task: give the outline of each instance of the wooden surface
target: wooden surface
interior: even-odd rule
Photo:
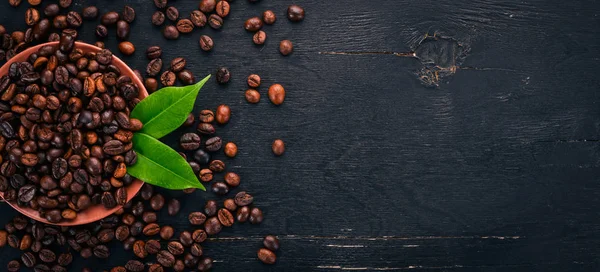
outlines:
[[[206,254],[216,258],[216,271],[598,271],[600,267],[600,187],[597,176],[600,172],[598,69],[600,5],[594,1],[520,1],[458,0],[416,1],[298,0],[308,13],[305,22],[293,25],[283,16],[289,1],[264,0],[253,5],[244,0],[232,2],[232,12],[221,32],[206,28],[167,42],[149,21],[155,7],[149,1],[129,0],[138,13],[131,39],[139,49],[134,56],[124,58],[133,68],[144,69],[147,62],[143,53],[149,44],[166,47],[165,60],[184,55],[198,79],[224,65],[232,69],[233,81],[224,88],[212,81],[201,92],[195,109],[212,108],[226,102],[233,109],[233,120],[218,134],[239,144],[239,157],[227,161],[228,167],[242,175],[242,189],[252,192],[267,217],[261,226],[240,225],[226,230],[206,244]],[[276,82],[284,85],[288,93],[284,104],[277,108],[266,100],[266,87],[260,89],[264,99],[256,106],[244,102],[245,78],[249,73],[260,73],[266,86]],[[278,22],[266,28],[267,44],[258,48],[251,43],[251,34],[241,29],[244,20],[269,8],[276,11]],[[262,235],[277,234],[283,241],[276,266],[264,266],[255,259]],[[27,5],[12,10],[5,1],[1,4],[0,21],[8,30],[25,29],[22,15]],[[89,261],[85,264],[98,269],[124,263],[130,256],[115,249],[109,262]],[[182,197],[185,212],[198,209],[211,194],[196,193],[195,197]],[[277,137],[287,142],[287,154],[277,159],[270,152],[270,142]],[[278,42],[285,38],[294,41],[295,53],[285,59],[277,53]],[[196,42],[202,33],[215,38],[215,52],[203,53]],[[172,3],[185,15],[197,6],[198,1],[177,0]],[[123,7],[121,1],[82,1],[99,4],[102,12]],[[1,249],[0,268],[17,255],[15,250]],[[188,228],[184,214],[162,222]],[[93,42],[93,24],[86,23],[82,39]],[[178,132],[165,138],[165,142],[175,145]],[[117,51],[113,30],[107,45]],[[14,214],[6,204],[0,210],[5,215]],[[77,271],[85,263],[79,259],[72,271]],[[73,6],[80,11],[83,4]]]

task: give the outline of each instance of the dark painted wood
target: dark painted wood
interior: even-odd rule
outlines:
[[[600,46],[599,5],[593,1],[491,1],[487,0],[393,1],[310,0],[296,1],[308,10],[305,22],[293,25],[283,14],[290,1],[263,1],[253,5],[243,0],[232,2],[233,11],[221,32],[205,28],[174,41],[166,41],[148,21],[155,7],[148,1],[127,1],[138,12],[131,39],[139,47],[135,56],[124,58],[133,68],[144,69],[147,61],[142,53],[149,44],[166,47],[165,60],[184,55],[196,77],[215,72],[218,66],[229,66],[234,78],[226,88],[211,81],[200,95],[195,109],[214,108],[222,102],[233,106],[233,122],[218,131],[223,138],[237,142],[241,153],[227,165],[242,175],[242,189],[252,192],[267,216],[262,226],[239,225],[227,230],[206,244],[206,253],[217,260],[216,271],[389,271],[597,271],[600,267],[600,222],[599,145],[600,115],[597,72]],[[242,27],[243,21],[269,8],[276,11],[279,22],[266,28],[268,39],[266,46],[256,47]],[[278,234],[283,242],[277,265],[268,267],[259,263],[254,255],[264,234]],[[259,73],[264,80],[262,102],[251,106],[243,100],[244,78],[251,73]],[[26,4],[14,10],[3,2],[0,20],[9,30],[24,29],[23,14]],[[278,108],[266,100],[266,86],[277,81],[287,88],[286,102]],[[123,263],[131,256],[114,249],[117,255],[107,262],[92,260],[85,264],[100,269]],[[203,33],[214,37],[217,48],[209,54],[200,51],[196,40]],[[287,153],[281,158],[272,157],[269,143],[278,136],[287,142]],[[186,212],[197,209],[210,194],[197,193],[194,197],[182,197]],[[276,50],[280,39],[292,39],[296,49],[293,55],[283,59]],[[185,15],[197,6],[198,1],[179,0],[172,3]],[[121,1],[82,1],[100,5],[103,12],[122,7]],[[188,228],[183,215],[162,221],[175,227]],[[82,39],[94,42],[93,23],[86,23]],[[14,250],[2,248],[1,265],[18,255]],[[437,73],[441,78],[427,83],[440,86],[426,86],[418,77]],[[3,222],[14,212],[2,204]],[[107,45],[116,52],[114,29]],[[178,132],[164,139],[174,147]],[[85,5],[78,2],[74,7],[78,11]],[[78,260],[74,272],[85,263]]]

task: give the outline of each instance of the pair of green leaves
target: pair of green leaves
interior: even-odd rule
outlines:
[[[196,176],[187,161],[174,150],[158,140],[179,127],[183,124],[192,110],[199,91],[210,77],[209,75],[196,84],[182,87],[166,87],[159,90],[140,101],[131,113],[130,117],[138,119],[143,123],[143,129],[133,135],[133,148],[137,155],[137,162],[128,168],[129,174],[145,182],[168,189],[177,190],[193,188],[205,189]]]

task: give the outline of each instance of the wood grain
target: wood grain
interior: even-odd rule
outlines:
[[[148,23],[155,8],[147,1],[128,1],[138,12],[131,39],[139,49],[133,56],[124,58],[131,66],[143,70],[147,61],[143,53],[150,44],[166,47],[164,61],[183,55],[198,79],[227,65],[233,73],[233,81],[225,87],[212,82],[200,93],[195,111],[225,103],[233,108],[232,122],[218,131],[221,136],[238,144],[240,151],[236,159],[226,161],[229,168],[242,176],[242,189],[251,192],[265,212],[266,219],[261,226],[240,225],[224,231],[220,236],[206,243],[206,254],[217,259],[216,271],[597,271],[600,267],[598,207],[600,203],[599,104],[597,67],[599,47],[599,4],[592,1],[465,1],[449,0],[427,1],[330,1],[310,0],[296,1],[307,9],[306,21],[295,25],[285,19],[284,12],[290,1],[232,2],[232,12],[221,32],[205,28],[174,42],[163,40],[159,30]],[[454,72],[443,71],[436,87],[426,86],[418,79],[423,68],[435,68],[423,54],[412,56],[411,52],[424,52],[421,42],[425,36],[453,40],[465,48],[463,56],[455,57]],[[279,18],[276,24],[265,28],[268,36],[266,46],[256,47],[242,27],[244,19],[259,14],[266,9],[273,9]],[[266,267],[254,258],[264,234],[277,234],[283,239],[277,265]],[[244,102],[245,76],[256,72],[263,78],[262,101],[256,106]],[[27,5],[13,9],[3,2],[0,20],[9,30],[25,29],[21,17]],[[101,269],[125,262],[130,256],[114,246],[115,256],[108,262],[78,260],[73,267],[74,271],[86,265]],[[271,83],[282,83],[287,91],[286,102],[279,108],[268,103],[266,89]],[[209,194],[196,193],[195,197],[181,197],[185,212],[199,209]],[[286,140],[287,152],[281,159],[272,156],[269,145],[275,137]],[[211,35],[217,43],[213,53],[200,52],[197,42],[201,34]],[[78,1],[74,8],[79,10],[87,3],[96,3],[104,11],[122,8],[120,1]],[[283,59],[277,51],[278,42],[285,38],[294,41],[295,53]],[[178,228],[189,228],[183,213],[175,218],[162,217],[160,221]],[[180,0],[172,2],[185,15],[197,6],[198,1]],[[0,266],[19,255],[16,251],[2,248]],[[450,56],[437,45],[426,52],[432,59]],[[82,40],[94,41],[93,22],[84,27]],[[174,147],[181,129],[163,140]],[[113,29],[106,45],[116,50]],[[2,205],[2,213],[13,214],[8,206]]]

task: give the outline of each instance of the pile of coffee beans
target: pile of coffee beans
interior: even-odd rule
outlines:
[[[111,63],[112,55],[102,42],[113,30],[119,42],[117,49],[124,55],[133,55],[137,48],[129,41],[136,11],[128,5],[120,11],[101,11],[97,6],[86,6],[74,11],[71,0],[61,0],[41,6],[41,0],[7,0],[12,7],[27,2],[30,6],[24,14],[27,30],[9,32],[0,24],[0,60],[9,59],[32,45],[48,41],[60,42],[57,47],[44,47],[30,56],[28,60],[11,66],[10,73],[0,79],[0,188],[7,200],[38,210],[48,221],[55,222],[76,218],[77,213],[93,205],[103,205],[108,208],[122,206],[115,214],[93,224],[75,227],[56,227],[17,216],[0,231],[0,247],[7,245],[24,251],[21,258],[7,263],[7,271],[18,271],[22,267],[32,268],[36,271],[66,271],[75,257],[109,259],[111,249],[118,243],[138,257],[110,270],[117,271],[210,270],[214,261],[205,255],[201,245],[206,239],[237,223],[260,224],[264,218],[262,210],[254,205],[254,197],[240,188],[240,176],[229,170],[225,161],[213,158],[222,151],[228,159],[237,156],[238,146],[232,141],[227,142],[217,135],[217,127],[227,124],[231,117],[231,108],[225,105],[203,110],[198,114],[191,113],[183,126],[196,128],[180,137],[181,152],[199,178],[221,201],[210,200],[200,209],[188,215],[190,229],[175,228],[162,224],[157,212],[166,207],[169,216],[178,215],[182,203],[175,199],[167,200],[147,184],[130,202],[124,188],[132,182],[126,167],[136,162],[136,153],[130,149],[132,133],[142,127],[140,121],[128,118],[130,111],[139,102],[137,86]],[[198,9],[185,16],[167,0],[153,0],[157,10],[151,17],[151,23],[162,28],[165,39],[177,39],[207,25],[218,31],[231,11],[231,1],[199,0]],[[164,63],[163,71],[162,48],[152,45],[145,51],[149,61],[144,75],[134,70],[149,92],[154,92],[162,86],[186,85],[195,83],[195,76],[187,67],[186,58],[178,57]],[[277,22],[275,11],[267,10],[245,21],[244,28],[253,33],[252,40],[256,45],[264,45],[268,36],[263,26]],[[95,22],[98,52],[84,52],[73,45],[78,35],[77,31],[85,22]],[[256,256],[265,264],[275,264],[280,241],[272,235],[266,237]],[[252,74],[246,79],[249,87],[244,96],[249,103],[260,103],[260,75]],[[281,84],[272,84],[267,91],[272,104],[281,105],[285,98],[285,90]],[[292,22],[302,22],[305,12],[301,6],[290,5],[285,15]],[[228,68],[221,67],[216,70],[216,83],[227,84],[233,78]],[[200,50],[211,52],[216,44],[206,33],[199,38]],[[292,54],[294,46],[289,39],[279,43],[279,52],[285,56]],[[280,138],[272,142],[273,155],[282,156],[286,146]],[[184,193],[193,193],[196,189],[186,189]]]
[[[106,49],[96,52],[84,52],[75,46],[77,32],[67,28],[62,32],[59,44],[43,46],[24,62],[15,62],[10,65],[8,75],[0,76],[0,114],[2,118],[0,125],[0,141],[2,149],[0,155],[4,162],[0,166],[0,189],[7,201],[15,201],[18,205],[35,209],[49,221],[55,223],[76,218],[78,212],[86,209],[92,205],[100,204],[109,209],[127,202],[127,193],[124,187],[131,183],[132,179],[127,173],[127,166],[134,164],[137,158],[131,143],[133,132],[142,129],[140,120],[129,118],[129,113],[138,102],[139,90],[128,75],[121,75],[120,69],[112,63],[112,53]]]

